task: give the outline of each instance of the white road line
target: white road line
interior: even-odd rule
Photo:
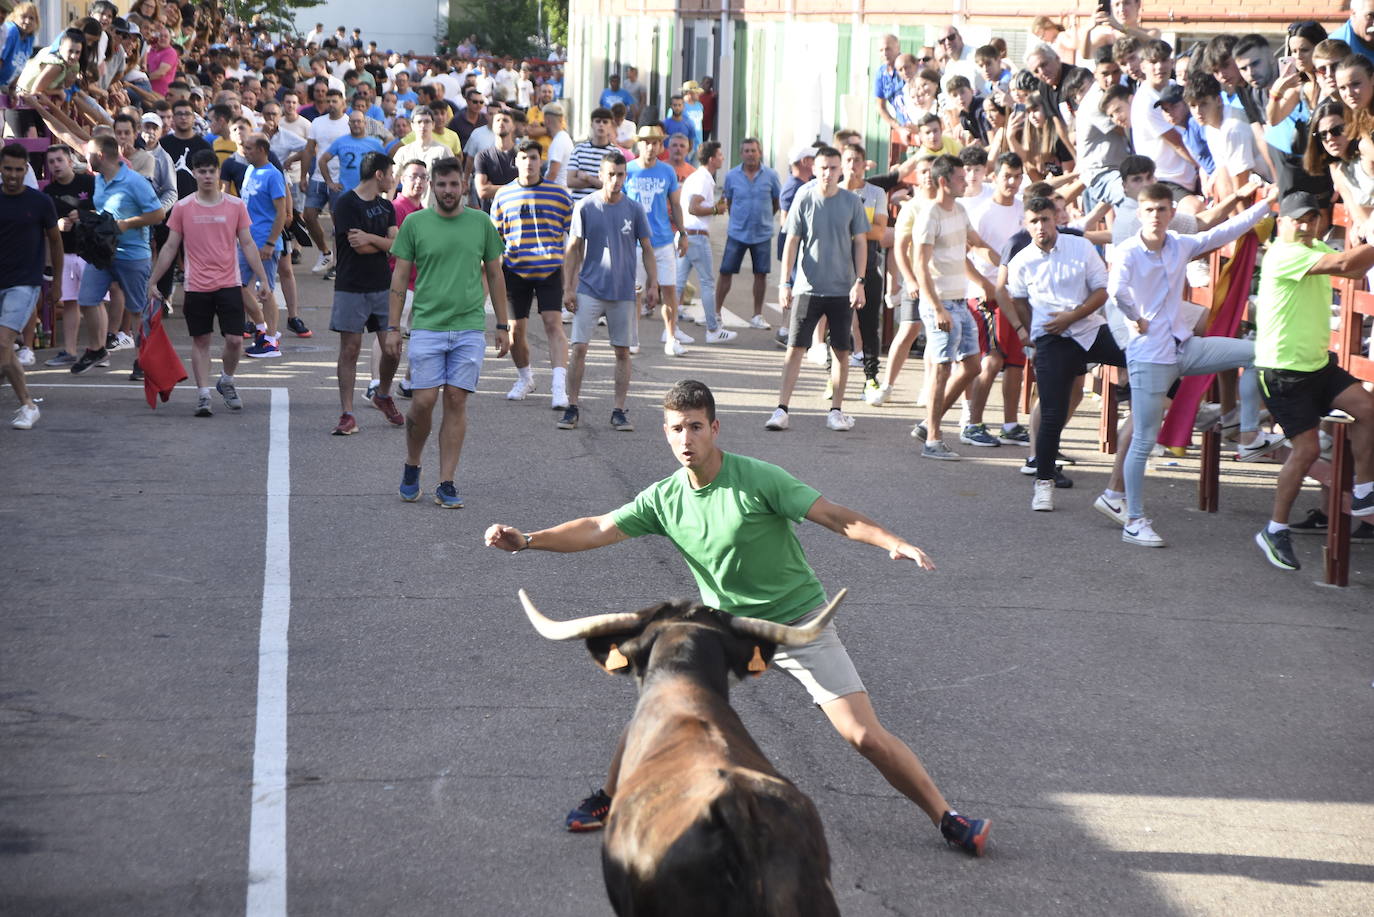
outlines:
[[[253,764],[246,911],[247,917],[283,917],[287,912],[286,798],[288,634],[291,596],[289,517],[290,508],[289,393],[286,388],[272,388],[271,399],[266,491],[266,531],[257,695],[255,744]]]

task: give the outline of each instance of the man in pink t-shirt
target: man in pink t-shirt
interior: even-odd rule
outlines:
[[[239,249],[258,282],[259,298],[265,302],[272,292],[257,247],[251,235],[251,222],[245,202],[221,191],[219,160],[213,151],[201,150],[191,156],[190,166],[197,182],[197,193],[176,203],[168,220],[169,235],[149,278],[149,297],[158,296],[156,283],[171,266],[184,240],[185,248],[185,300],[182,308],[193,343],[192,358],[193,374],[199,395],[195,416],[211,417],[209,384],[210,337],[216,318],[224,340],[223,371],[215,387],[231,410],[241,410],[242,403],[232,378],[241,354],[245,317],[238,262]]]
[[[144,37],[149,43],[149,50],[146,56],[146,70],[151,88],[159,95],[166,96],[170,83],[174,81],[179,64],[179,53],[170,42],[170,36],[167,28],[159,24],[148,28]]]

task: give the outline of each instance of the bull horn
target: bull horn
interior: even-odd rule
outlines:
[[[546,639],[558,641],[590,638],[612,633],[621,633],[639,627],[643,620],[642,613],[611,613],[589,616],[566,621],[553,621],[539,612],[525,590],[521,588],[518,593],[526,614],[536,631]]]
[[[835,614],[839,605],[847,593],[847,588],[842,588],[817,617],[804,627],[791,626],[754,618],[734,617],[730,619],[731,628],[737,633],[755,637],[783,646],[799,646],[812,642]]]

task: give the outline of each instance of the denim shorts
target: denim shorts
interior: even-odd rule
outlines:
[[[928,307],[924,300],[920,303],[919,314],[924,325],[927,340],[926,359],[935,363],[952,363],[980,354],[978,333],[974,318],[965,301],[961,299],[942,300],[944,307],[951,317],[951,328],[947,331],[939,330],[936,312],[933,306]]]
[[[0,325],[16,332],[22,332],[29,319],[33,314],[39,298],[41,287],[37,285],[11,286],[0,291]]]
[[[482,330],[440,331],[415,329],[411,331],[408,350],[412,389],[430,389],[446,385],[472,392],[476,391],[486,348],[485,334]]]
[[[306,192],[305,207],[308,209],[323,210],[327,204],[332,214],[335,203],[343,192],[337,193],[330,191],[326,182],[313,180],[308,183]]]
[[[726,236],[719,273],[732,275],[739,273],[743,264],[744,252],[749,251],[753,274],[767,274],[771,271],[770,240],[753,243],[745,243]]]
[[[270,258],[265,261],[263,265],[268,281],[268,289],[275,291],[278,280],[277,267],[281,252],[274,252]],[[238,254],[238,260],[241,282],[242,286],[251,286],[254,281],[254,275],[241,249]]]
[[[80,281],[77,300],[79,305],[84,308],[97,307],[107,297],[111,284],[117,283],[124,292],[126,310],[141,316],[148,306],[147,289],[152,263],[150,259],[114,260],[106,270],[87,263]]]

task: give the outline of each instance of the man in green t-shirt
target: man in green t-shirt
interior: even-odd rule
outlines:
[[[481,280],[484,274],[496,317],[495,341],[499,358],[509,351],[506,293],[501,265],[503,242],[490,218],[483,211],[464,208],[467,180],[460,161],[453,157],[435,162],[430,176],[436,207],[412,213],[401,225],[390,250],[395,259],[389,297],[389,322],[382,342],[389,360],[400,360],[400,322],[412,271],[416,267],[409,352],[413,401],[406,420],[407,457],[399,490],[402,499],[413,503],[419,496],[420,459],[431,428],[432,411],[443,388],[443,416],[439,439],[440,480],[434,502],[447,509],[463,506],[453,480],[466,431],[466,399],[476,389],[485,349],[485,297]]]
[[[791,624],[804,624],[825,605],[825,591],[807,562],[793,526],[808,519],[856,541],[884,548],[892,559],[914,560],[922,569],[935,569],[926,553],[856,511],[831,502],[778,466],[723,451],[715,444],[719,429],[713,396],[706,385],[690,380],[677,383],[664,398],[664,433],[682,469],[641,492],[632,502],[601,516],[581,518],[527,534],[509,525],[492,525],[485,533],[485,544],[515,553],[531,548],[566,553],[607,546],[639,535],[665,535],[681,552],[697,582],[703,603],[729,613]],[[833,625],[828,625],[811,645],[779,650],[773,661],[803,684],[839,733],[876,766],[889,783],[921,807],[951,844],[981,856],[991,821],[968,818],[951,809],[911,748],[880,725],[866,690]],[[574,832],[601,828],[618,776],[612,771],[604,787],[568,815],[567,827]]]
[[[1320,455],[1318,429],[1323,416],[1336,407],[1356,420],[1350,431],[1355,468],[1351,515],[1374,516],[1374,396],[1336,362],[1336,355],[1329,352],[1331,299],[1330,275],[1359,278],[1374,267],[1374,246],[1363,244],[1339,253],[1314,237],[1321,219],[1318,201],[1311,193],[1297,192],[1287,195],[1280,204],[1277,239],[1263,258],[1261,287],[1256,303],[1255,365],[1260,373],[1260,390],[1273,417],[1290,439],[1291,451],[1278,476],[1272,518],[1254,539],[1270,562],[1281,569],[1296,570],[1301,567],[1292,548],[1288,521],[1289,513],[1309,467]]]

